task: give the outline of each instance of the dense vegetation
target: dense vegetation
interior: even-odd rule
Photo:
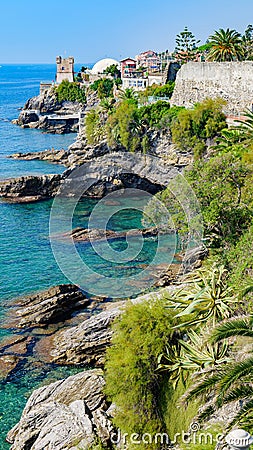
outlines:
[[[107,394],[117,405],[115,423],[123,432],[140,434],[147,433],[151,434],[164,432],[173,440],[174,435],[188,429],[191,421],[196,421],[197,410],[201,407],[197,420],[205,422],[212,413],[223,405],[236,400],[243,400],[243,406],[235,417],[228,417],[227,427],[235,423],[253,433],[252,336],[252,303],[253,247],[252,243],[253,221],[253,114],[248,112],[246,121],[231,129],[227,129],[220,100],[207,100],[197,105],[191,110],[179,109],[172,114],[173,109],[162,103],[136,108],[136,100],[121,101],[116,117],[113,112],[110,117],[112,130],[122,125],[121,115],[126,117],[129,134],[125,136],[119,131],[118,139],[125,139],[128,146],[132,135],[130,131],[135,121],[135,128],[165,126],[172,135],[173,140],[183,152],[193,148],[195,155],[194,164],[185,171],[184,176],[196,195],[200,204],[203,218],[205,244],[209,250],[209,256],[200,269],[186,276],[176,290],[159,300],[129,306],[114,326],[113,346],[108,351],[106,369]],[[180,205],[168,189],[156,195],[168,208],[176,225],[187,241],[188,224]],[[149,440],[142,448],[163,449],[162,445]],[[214,449],[215,445],[189,446],[180,448]],[[186,413],[181,403],[188,401],[188,408]],[[129,448],[141,448],[141,444]]]
[[[80,87],[79,83],[74,82],[70,82],[67,80],[63,80],[56,88],[56,93],[58,102],[60,103],[64,101],[71,101],[75,102],[75,101],[83,104],[86,103],[86,96],[84,88]]]
[[[155,84],[152,85],[147,87],[144,91],[139,92],[139,95],[140,103],[144,103],[147,102],[149,97],[154,97],[158,99],[164,98],[162,97],[171,98],[172,95],[174,90],[175,84],[176,83],[172,81],[168,81],[167,83],[161,86],[159,86]]]
[[[218,135],[220,131],[226,127],[225,115],[222,111],[225,102],[221,99],[211,100],[213,99],[207,99],[202,102],[195,105],[193,109],[185,109],[179,112],[176,119],[171,125],[171,127],[173,142],[182,150],[192,149],[197,157],[203,154],[207,147],[207,139],[212,139]]]
[[[190,109],[171,107],[166,98],[172,95],[174,82],[163,86],[153,86],[138,94],[131,89],[119,91],[114,99],[114,85],[118,75],[116,66],[108,69],[109,78],[103,78],[94,82],[89,89],[97,94],[99,101],[98,106],[86,115],[86,135],[88,144],[95,145],[106,139],[109,146],[115,150],[123,148],[132,152],[139,151],[145,153],[150,150],[152,132],[160,130],[171,139],[180,153],[194,153],[193,165],[184,171],[184,177],[197,198],[201,209],[204,231],[204,242],[210,254],[201,267],[182,279],[175,290],[159,299],[154,298],[140,304],[129,304],[122,316],[113,324],[114,333],[111,347],[108,351],[105,369],[106,391],[108,398],[116,404],[114,424],[129,436],[134,433],[139,437],[146,435],[146,440],[136,443],[127,441],[128,448],[164,449],[162,442],[153,439],[155,435],[164,433],[171,441],[178,432],[179,443],[183,432],[187,432],[192,421],[206,421],[214,411],[233,400],[243,400],[243,406],[231,423],[240,425],[253,432],[252,331],[253,221],[253,113],[246,112],[247,120],[233,128],[228,129],[223,111],[224,103],[222,99],[207,99]],[[231,29],[216,31],[204,46],[197,47],[198,42],[187,28],[177,37],[176,56],[182,62],[186,62],[202,55],[208,61],[230,61],[246,59],[253,60],[253,29],[250,25],[243,36]],[[157,195],[169,211],[184,243],[189,243],[189,225],[179,200],[167,189]],[[69,86],[64,83],[57,95],[70,100]],[[158,101],[149,104],[150,97],[160,97]],[[200,445],[201,450],[208,450],[215,447]],[[184,447],[182,442],[180,448],[197,449],[195,445]],[[242,335],[248,340],[239,340]],[[152,208],[152,200],[147,207]]]
[[[128,448],[153,449],[162,448],[161,439],[155,440],[155,433],[169,433],[170,437],[177,426],[182,427],[182,418],[189,427],[191,418],[197,411],[197,403],[193,402],[185,411],[174,413],[177,409],[176,401],[182,392],[182,382],[178,383],[177,390],[173,389],[173,384],[166,375],[157,370],[158,357],[168,346],[172,349],[176,348],[181,334],[173,329],[173,324],[178,323],[178,319],[174,319],[175,313],[166,308],[166,302],[164,299],[145,302],[137,305],[129,304],[121,318],[114,324],[114,336],[112,346],[107,352],[106,377],[106,391],[109,398],[116,402],[118,409],[114,424],[127,434],[136,433],[140,438],[148,432],[146,443],[140,442],[137,447],[130,439],[127,440]]]
[[[178,114],[184,108],[176,107],[170,108],[169,102],[164,100],[160,100],[148,105],[139,106],[140,98],[132,89],[127,89],[119,92],[117,102],[113,101],[112,90],[104,90],[105,80],[97,80],[91,87],[95,92],[95,89],[102,100],[96,110],[91,110],[86,116],[86,136],[89,144],[97,144],[101,139],[106,137],[109,145],[113,148],[123,147],[130,151],[134,151],[139,150],[145,153],[149,148],[149,140],[146,132],[151,128],[164,128],[169,130],[170,125]],[[171,90],[171,85],[164,85],[164,92],[168,93],[166,89]],[[153,88],[153,92],[162,88],[157,86]],[[103,87],[103,94],[100,93]]]
[[[112,80],[108,78],[104,78],[96,80],[93,84],[92,84],[88,87],[92,90],[96,92],[97,92],[99,99],[103,99],[105,98],[112,97],[113,95],[113,84],[114,86],[113,80]]]

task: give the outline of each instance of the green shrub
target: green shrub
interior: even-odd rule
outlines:
[[[173,142],[183,151],[193,149],[196,159],[202,156],[206,148],[206,141],[208,138],[212,139],[218,135],[221,130],[227,127],[225,117],[222,111],[225,102],[221,99],[207,99],[202,102],[195,105],[194,110],[186,109],[179,112],[177,119],[173,121],[171,127]]]
[[[114,83],[113,80],[112,80],[108,78],[97,79],[93,84],[90,85],[90,89],[97,92],[99,99],[103,99],[105,98],[112,97],[113,95],[113,87]]]
[[[169,81],[168,83],[162,86],[158,86],[154,89],[153,94],[156,97],[166,97],[171,98],[172,95],[174,90],[175,84],[175,82]]]
[[[166,97],[171,98],[172,95],[174,90],[175,84],[175,82],[171,81],[170,81],[166,84],[161,86],[154,84],[152,86],[148,86],[145,90],[139,93],[139,98],[141,102],[143,102],[147,101],[148,97],[152,96],[157,97]]]
[[[170,109],[170,105],[169,103],[165,101],[160,100],[152,104],[139,108],[139,113],[140,119],[146,122],[149,127],[159,126],[160,122],[163,117],[168,115]]]
[[[197,161],[192,169],[185,173],[187,179],[194,191],[199,201],[201,207],[205,230],[206,237],[209,239],[208,244],[213,247],[220,248],[225,252],[229,250],[237,241],[250,224],[253,211],[252,184],[252,173],[250,169],[231,153],[227,153],[223,155],[213,157],[208,161]]]
[[[138,109],[136,105],[135,101],[130,99],[122,101],[115,110],[109,117],[106,124],[107,132],[107,136],[108,144],[112,147],[116,147],[117,145],[121,145],[130,151],[135,151],[140,145],[140,140],[141,122],[140,124]]]
[[[161,375],[156,371],[159,354],[164,351],[168,340],[171,336],[171,315],[164,307],[163,301],[156,300],[134,305],[130,304],[114,326],[114,334],[111,348],[107,352],[107,360],[105,368],[106,393],[111,400],[116,403],[117,411],[114,424],[124,432],[133,433],[154,433],[166,430],[161,411],[161,405],[164,400],[160,395],[164,381]]]
[[[63,80],[60,84],[56,89],[56,93],[58,102],[60,103],[64,101],[75,101],[83,104],[86,103],[86,97],[84,88],[80,87],[79,83],[74,82],[70,82],[67,80]]]
[[[230,282],[238,288],[252,284],[253,274],[253,243],[252,239],[253,233],[253,222],[231,249],[227,254],[227,260],[230,271]]]
[[[200,405],[200,401],[189,402],[188,405],[182,404],[181,399],[190,383],[185,386],[180,382],[174,391],[171,386],[170,391],[167,387],[167,393],[165,392],[168,398],[167,402],[164,402],[166,407],[163,411],[163,416],[165,419],[166,429],[169,436],[171,436],[171,440],[180,445],[183,439],[183,433],[187,433],[189,429],[191,424],[196,416]]]
[[[147,432],[154,438],[157,433],[165,433],[173,440],[175,432],[179,433],[183,430],[187,430],[198,409],[198,402],[190,403],[189,407],[183,408],[178,405],[178,399],[186,390],[182,383],[178,384],[175,391],[169,380],[169,374],[157,370],[158,364],[158,356],[165,351],[166,347],[174,344],[179,334],[172,327],[175,323],[174,312],[166,308],[166,300],[151,299],[137,304],[129,304],[125,311],[113,326],[114,333],[111,346],[107,351],[107,359],[105,367],[106,393],[110,400],[114,402],[117,408],[114,423],[123,433],[136,433],[140,436]],[[147,444],[130,445],[130,448],[151,449],[158,450],[161,446],[153,439],[153,443]]]
[[[180,443],[180,450],[214,450],[217,448],[216,445],[219,440],[224,433],[224,427],[220,424],[214,424],[216,425],[209,426],[199,430],[197,433],[192,433],[189,439],[190,443]]]
[[[185,170],[184,175],[187,181],[193,190],[198,200],[200,208],[200,215],[195,216],[195,222],[190,224],[197,231],[197,224],[203,222],[206,245],[225,255],[238,241],[251,224],[253,213],[253,191],[252,187],[253,175],[251,167],[242,163],[242,161],[232,153],[229,152],[221,155],[215,155],[206,161],[203,159],[197,160],[192,166]],[[160,201],[165,204],[173,220],[175,226],[187,243],[187,234],[189,230],[189,218],[187,217],[180,201],[180,197],[176,197],[172,194],[170,189],[166,189],[157,195]],[[161,212],[155,207],[156,203],[151,200],[145,209],[147,215],[155,214],[153,217],[158,221],[162,221]],[[182,189],[182,197],[186,195]]]
[[[165,101],[160,100],[150,105],[143,106],[139,108],[139,114],[141,119],[151,128],[170,128],[172,123],[177,117],[180,112],[181,111],[186,109],[183,107],[179,107],[175,106],[171,107],[169,103]]]
[[[147,134],[145,134],[141,141],[141,145],[143,154],[145,154],[149,151],[150,147],[150,145],[149,138]]]
[[[101,124],[100,117],[98,110],[92,108],[86,116],[85,121],[85,131],[88,145],[95,145],[99,143],[105,137],[105,133],[104,126]]]

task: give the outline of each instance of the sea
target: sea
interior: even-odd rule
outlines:
[[[54,285],[70,282],[57,263],[53,254],[49,238],[49,222],[52,205],[52,200],[34,203],[12,204],[0,200],[0,316],[2,325],[0,329],[0,341],[13,334],[13,330],[5,326],[5,319],[10,307],[10,302],[21,296],[40,291]],[[9,65],[1,64],[0,69],[0,180],[27,175],[50,174],[61,173],[66,169],[62,166],[43,161],[24,161],[7,158],[11,154],[21,152],[35,152],[47,149],[66,149],[76,138],[75,134],[56,135],[46,133],[40,130],[23,129],[11,122],[19,113],[28,98],[38,95],[40,82],[54,80],[55,74],[55,65]],[[35,363],[29,354],[10,376],[0,382],[0,448],[4,450],[10,447],[5,441],[6,434],[18,421],[29,396],[35,388],[75,373],[80,369],[73,367],[67,368],[49,364]],[[122,276],[140,270],[141,264],[147,264],[151,259],[158,243],[153,239],[148,239],[138,256],[129,264],[112,264],[102,257],[98,258],[89,246],[82,249],[80,244],[79,253],[84,255],[92,270],[101,270],[104,275],[118,272],[118,286]],[[116,231],[124,231],[143,227],[142,214],[137,208],[128,209],[125,205],[119,212],[111,217],[109,226]],[[73,221],[73,227],[79,226],[86,227],[89,217],[97,202],[91,199],[84,199],[76,206]],[[120,252],[126,248],[126,243],[123,239],[114,245],[114,250]],[[175,254],[175,243],[172,239],[168,248],[172,248]],[[163,258],[158,261],[162,264]]]

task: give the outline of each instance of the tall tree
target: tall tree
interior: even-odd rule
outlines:
[[[243,36],[242,36],[243,56],[244,59],[247,60],[253,60],[253,27],[250,23],[246,29]]]
[[[197,41],[195,37],[191,31],[190,32],[186,26],[183,31],[179,33],[176,37],[176,46],[174,52],[174,54],[178,60],[184,63],[195,59],[197,46],[198,45],[200,41],[199,40]]]
[[[209,42],[211,45],[210,51],[207,59],[210,61],[216,61],[220,62],[231,61],[237,61],[243,59],[243,48],[241,35],[236,30],[227,28],[227,30],[221,29],[214,32],[214,34],[209,37]]]

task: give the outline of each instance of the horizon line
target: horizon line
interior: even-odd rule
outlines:
[[[56,65],[56,63],[54,62],[21,62],[0,62],[0,66],[3,65]],[[92,65],[96,63],[92,62],[76,62],[73,64],[80,65]]]

